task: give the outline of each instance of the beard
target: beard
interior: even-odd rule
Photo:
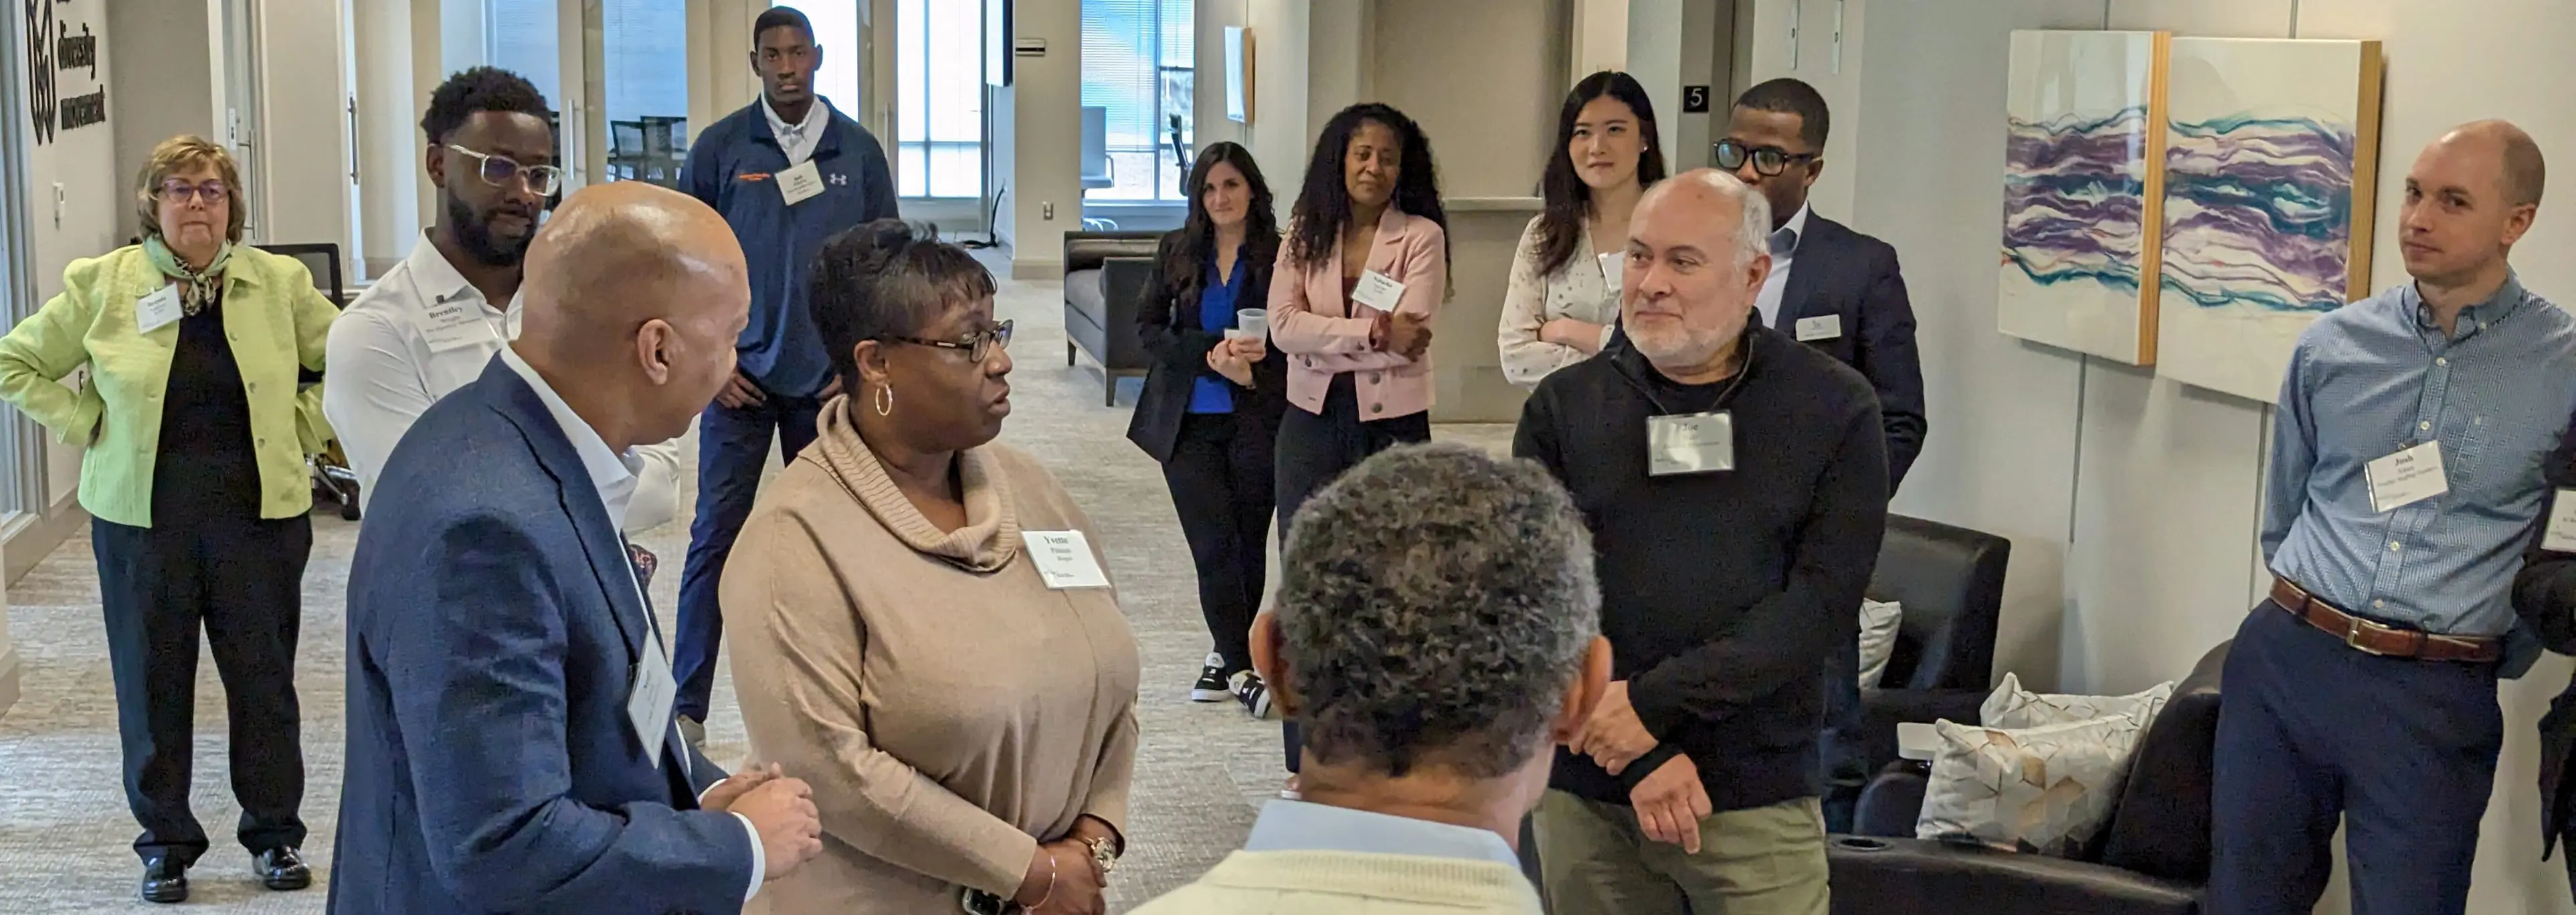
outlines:
[[[1658,321],[1647,327],[1632,325],[1627,329],[1631,343],[1650,363],[1659,367],[1694,368],[1708,364],[1724,346],[1728,336],[1718,329],[1693,327],[1678,321]]]
[[[531,225],[529,234],[513,238],[494,234],[490,224],[492,214],[477,214],[467,202],[452,193],[446,196],[447,217],[461,247],[483,265],[499,267],[515,266],[521,263],[534,233],[534,218],[530,219]]]

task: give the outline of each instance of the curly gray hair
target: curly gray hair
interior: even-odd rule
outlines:
[[[1569,495],[1543,467],[1453,444],[1395,448],[1364,461],[1302,506],[1287,538],[1275,615],[1309,753],[1325,764],[1358,764],[1399,777],[1422,765],[1449,766],[1468,778],[1495,778],[1516,770],[1545,747],[1543,735],[1600,627],[1592,540]]]

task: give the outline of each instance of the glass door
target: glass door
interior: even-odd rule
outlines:
[[[984,133],[986,4],[951,0],[899,0],[896,18],[896,168],[899,196],[912,199],[980,200],[984,197],[985,154]]]
[[[688,60],[688,0],[585,0],[585,41],[589,58],[598,62],[588,92],[600,129],[592,135],[601,138],[598,181],[639,180],[676,189],[688,149],[689,74],[682,62]]]

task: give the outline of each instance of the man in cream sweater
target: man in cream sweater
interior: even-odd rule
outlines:
[[[1258,616],[1252,634],[1252,657],[1280,710],[1303,725],[1302,799],[1270,802],[1245,846],[1195,882],[1138,909],[1138,915],[1479,912],[1539,915],[1542,903],[1521,872],[1514,845],[1520,823],[1545,790],[1556,746],[1578,734],[1606,686],[1611,650],[1601,635],[1591,539],[1568,494],[1539,466],[1451,444],[1393,449],[1367,460],[1304,505],[1286,546],[1277,609]]]

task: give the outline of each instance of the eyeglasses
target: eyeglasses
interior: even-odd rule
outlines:
[[[228,184],[219,179],[212,179],[193,185],[183,180],[173,179],[163,182],[154,192],[155,197],[166,202],[184,205],[195,199],[202,199],[209,205],[230,200]]]
[[[981,363],[989,359],[996,349],[1007,349],[1013,333],[1013,321],[1005,320],[987,330],[969,334],[953,340],[941,340],[895,335],[888,335],[877,338],[881,342],[898,342],[966,352],[972,362]]]
[[[1790,153],[1776,147],[1748,147],[1736,140],[1728,139],[1715,143],[1714,164],[1722,170],[1733,171],[1741,169],[1747,160],[1751,161],[1757,174],[1765,177],[1779,175],[1793,163],[1801,163],[1821,158],[1818,153]]]
[[[449,143],[447,149],[474,158],[479,162],[478,177],[491,186],[507,188],[517,183],[529,192],[541,197],[550,197],[560,188],[562,170],[552,166],[524,166],[508,157],[484,153]]]

